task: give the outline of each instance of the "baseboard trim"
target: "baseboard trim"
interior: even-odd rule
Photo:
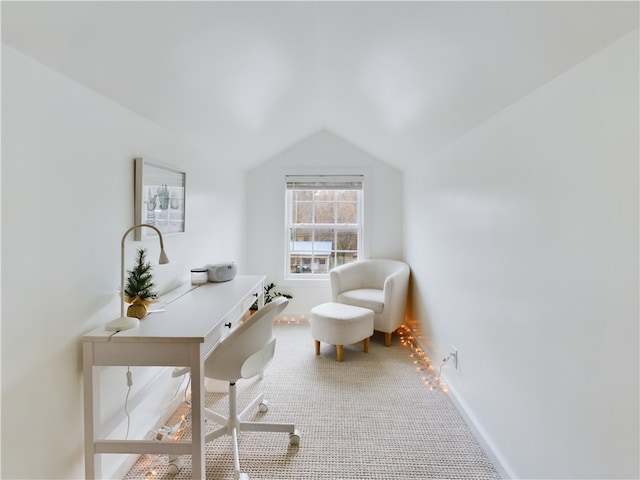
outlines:
[[[459,396],[456,390],[447,380],[445,375],[443,375],[448,390],[448,394],[457,410],[463,418],[465,422],[488,456],[502,479],[510,479],[517,478],[508,464],[495,445],[490,439],[475,416],[469,410],[467,405]]]
[[[464,421],[491,461],[501,478],[506,479],[510,479],[517,478],[506,460],[492,441],[477,418],[471,411],[466,403],[447,379],[446,374],[442,375],[448,390],[447,394],[462,417]],[[428,349],[420,340],[420,338],[409,325],[404,324],[411,332],[415,340],[429,358],[433,358]]]

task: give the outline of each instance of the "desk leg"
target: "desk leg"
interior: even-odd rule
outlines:
[[[83,342],[83,370],[84,416],[85,479],[90,480],[96,478],[96,471],[101,472],[101,456],[95,454],[95,438],[99,427],[100,409],[100,387],[99,380],[94,376],[93,355],[93,342]]]
[[[200,349],[200,345],[195,345],[191,353],[191,372],[192,378],[191,397],[192,443],[192,478],[198,480],[205,479],[205,434],[203,410],[204,406],[204,359],[201,354]]]

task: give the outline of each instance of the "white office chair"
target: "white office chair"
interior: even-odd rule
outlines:
[[[205,416],[223,426],[206,435],[206,443],[223,435],[232,436],[235,479],[248,479],[248,475],[240,471],[238,444],[237,436],[240,431],[264,431],[289,433],[289,443],[293,445],[300,444],[300,435],[293,424],[284,424],[244,421],[250,412],[257,406],[262,413],[269,409],[262,393],[241,412],[237,413],[236,381],[242,378],[251,378],[257,375],[261,375],[274,356],[276,339],[272,331],[274,318],[287,307],[289,301],[283,297],[277,297],[246,320],[221,341],[205,362],[205,377],[229,381],[229,411],[227,417],[205,408]]]

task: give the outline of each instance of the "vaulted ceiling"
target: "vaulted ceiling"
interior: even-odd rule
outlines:
[[[2,42],[12,47],[148,119],[207,149],[217,158],[250,168],[316,131],[326,128],[401,170],[432,153],[638,26],[638,2],[339,2],[213,2],[2,2]]]

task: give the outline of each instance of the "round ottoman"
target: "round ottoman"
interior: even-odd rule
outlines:
[[[330,302],[313,307],[310,314],[311,333],[315,341],[315,354],[320,355],[320,342],[336,345],[338,362],[343,362],[343,346],[353,344],[364,340],[364,346],[363,351],[367,354],[369,346],[369,338],[373,335],[374,317],[374,312],[370,309]]]

